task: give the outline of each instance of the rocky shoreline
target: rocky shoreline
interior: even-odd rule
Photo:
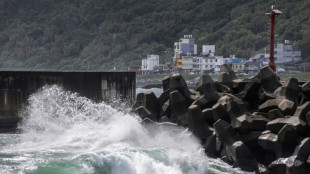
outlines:
[[[187,128],[201,141],[207,155],[214,158],[220,158],[226,162],[245,171],[260,173],[284,174],[282,173],[296,174],[310,173],[310,126],[310,82],[302,83],[293,77],[281,84],[280,79],[268,66],[262,68],[256,76],[248,80],[244,80],[238,79],[232,70],[226,65],[222,65],[220,74],[217,81],[213,81],[211,77],[207,75],[202,75],[194,90],[189,89],[183,77],[179,74],[163,77],[162,82],[163,92],[160,97],[156,97],[153,92],[140,93],[133,108],[138,115],[142,118],[145,123],[177,125]]]

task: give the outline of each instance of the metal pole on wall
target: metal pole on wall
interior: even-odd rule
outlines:
[[[276,72],[276,67],[274,57],[274,37],[275,21],[275,17],[281,14],[283,13],[277,9],[276,10],[274,5],[272,5],[271,8],[272,11],[270,13],[266,13],[270,18],[270,50],[269,65],[274,72]]]

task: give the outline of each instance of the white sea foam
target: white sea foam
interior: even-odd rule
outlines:
[[[5,135],[14,137],[14,141],[7,142],[0,150],[0,170],[10,173],[92,173],[135,174],[150,174],[213,173],[242,173],[241,171],[232,168],[219,160],[211,159],[204,155],[203,150],[195,137],[189,132],[182,128],[159,126],[148,126],[142,125],[139,117],[122,112],[126,109],[114,108],[104,102],[100,103],[96,103],[77,94],[66,91],[59,87],[54,85],[44,87],[38,92],[29,97],[28,105],[20,112],[23,119],[22,123],[18,126],[21,132],[19,135]]]

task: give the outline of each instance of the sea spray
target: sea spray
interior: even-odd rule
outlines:
[[[96,103],[75,93],[63,90],[60,86],[53,85],[44,87],[29,98],[28,105],[24,107],[20,114],[22,121],[19,126],[20,134],[1,134],[0,161],[0,173],[88,173],[143,174],[148,173],[152,174],[211,173],[242,173],[241,171],[232,168],[221,161],[216,159],[211,159],[204,155],[203,150],[195,137],[185,129],[180,127],[159,125],[148,126],[141,124],[140,118],[123,111],[127,109],[117,109],[112,107],[104,102]]]

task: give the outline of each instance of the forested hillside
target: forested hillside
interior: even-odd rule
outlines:
[[[173,56],[173,43],[185,34],[191,34],[195,37],[200,49],[202,44],[216,44],[217,55],[228,56],[233,53],[239,57],[250,57],[258,51],[262,52],[264,48],[268,48],[269,28],[269,19],[264,13],[269,12],[272,1],[268,0],[144,0],[133,0],[0,0],[0,69],[43,69],[88,70],[110,70],[114,67],[125,70],[128,66],[140,66],[142,58],[145,58],[147,54],[159,54],[162,62],[166,59]],[[310,0],[274,0],[276,7],[284,13],[277,18],[276,33],[276,42],[283,42],[288,39],[296,46],[301,47],[303,60],[310,60]]]

